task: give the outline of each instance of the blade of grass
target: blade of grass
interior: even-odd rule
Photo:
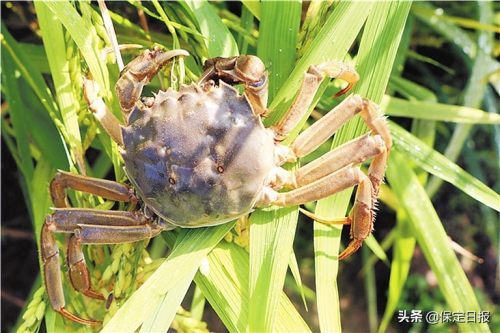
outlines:
[[[261,3],[257,1],[247,0],[242,0],[243,5],[251,12],[253,16],[260,20],[261,10]]]
[[[429,57],[421,55],[419,53],[409,50],[407,50],[408,57],[416,60],[422,62],[432,65],[446,72],[451,75],[455,75],[455,70],[449,67],[444,65],[437,61]]]
[[[57,169],[62,169],[67,170],[69,167],[69,158],[66,151],[66,145],[62,136],[52,121],[49,115],[45,112],[42,104],[26,81],[22,77],[18,79],[19,87],[19,91],[23,91],[23,102],[26,115],[25,119],[27,128],[29,128],[31,145],[33,149],[38,149],[42,157]],[[41,157],[35,157],[38,159]]]
[[[384,262],[384,263],[389,264],[389,260],[384,250],[380,244],[375,238],[372,233],[368,238],[366,238],[365,242],[368,248],[375,254],[377,258]]]
[[[69,72],[69,64],[66,58],[66,45],[62,25],[55,19],[54,15],[43,2],[36,2],[34,3],[40,28],[43,32],[42,37],[46,54],[55,88],[57,99],[63,122],[67,131],[67,137],[73,159],[82,174],[85,174],[85,167],[83,159],[83,153],[77,112],[79,107],[76,103],[77,98],[73,93],[71,86],[71,78]]]
[[[53,165],[58,168],[68,168],[68,159],[66,156],[64,142],[61,136],[54,127],[54,124],[64,136],[66,132],[65,127],[59,119],[57,107],[47,86],[41,74],[30,61],[19,45],[2,25],[2,58],[6,60],[8,56],[12,61],[12,65],[8,68],[13,68],[20,73],[20,77],[15,77],[15,80],[6,81],[2,87],[6,94],[9,86],[16,87],[16,91],[23,91],[22,99],[16,99],[12,96],[17,103],[10,112],[18,110],[31,110],[30,113],[23,111],[21,115],[25,127],[29,129],[29,134],[30,140]],[[27,148],[30,146],[23,143],[23,147]],[[31,156],[28,149],[26,156]]]
[[[387,115],[394,116],[407,117],[417,119],[421,119],[462,123],[479,124],[500,124],[500,115],[492,113],[485,112],[481,110],[470,107],[446,104],[420,101],[410,101],[385,95],[381,105]]]
[[[266,332],[273,331],[276,319],[277,312],[272,310],[278,306],[292,250],[298,216],[298,211],[296,207],[275,211],[258,211],[253,213],[250,218],[250,265],[249,288],[250,292],[249,315],[249,332]],[[291,72],[296,56],[296,45],[298,30],[300,22],[301,6],[300,2],[264,2],[261,6],[261,18],[258,45],[258,55],[264,62],[269,70],[269,98],[272,99],[277,89],[281,85]]]
[[[396,150],[391,157],[387,174],[389,183],[400,199],[403,208],[406,212],[414,234],[432,270],[436,275],[441,290],[451,311],[461,312],[473,311],[478,313],[480,309],[471,286],[452,249],[450,248],[448,238],[429,198],[414,173],[406,164],[406,157]],[[490,332],[488,326],[484,323],[457,323],[462,332]]]
[[[261,18],[259,28],[259,37],[257,47],[257,54],[263,61],[269,73],[269,100],[272,101],[277,91],[288,77],[293,68],[296,58],[296,45],[300,23],[301,5],[301,1],[289,1],[285,2],[266,1],[261,4]]]
[[[160,306],[165,294],[182,281],[191,281],[192,275],[199,267],[202,259],[208,254],[234,225],[234,223],[228,223],[217,227],[193,229],[184,229],[180,231],[177,240],[176,245],[167,259],[139,289],[131,296],[106,325],[101,332],[133,332],[148,318],[150,313],[155,313],[156,309]],[[169,313],[162,312],[151,322],[152,328],[156,325],[162,325],[161,321],[163,316],[169,317]],[[164,309],[172,312],[173,306]],[[180,303],[181,299],[175,308],[175,312]]]
[[[249,314],[249,331],[254,332],[266,332],[273,331],[277,313],[273,311],[277,306],[279,300],[278,296],[282,289],[292,248],[298,216],[298,211],[296,207],[270,211],[258,210],[250,216],[250,270],[249,285],[250,291]]]
[[[296,284],[298,289],[305,309],[308,311],[308,308],[307,303],[305,297],[304,290],[300,274],[300,272],[296,256],[294,251],[293,250],[290,258],[289,267]]]
[[[359,32],[373,4],[372,3],[348,2],[341,2],[334,9],[314,39],[303,52],[303,56],[297,61],[291,74],[276,94],[269,107],[272,112],[265,122],[268,125],[273,124],[281,118],[291,104],[294,97],[301,84],[303,76],[310,65],[317,64],[331,60],[341,60],[345,58],[348,50],[351,46]],[[318,96],[324,91],[324,89],[319,91]],[[310,115],[309,111],[305,117],[305,119]],[[301,128],[303,124],[300,124],[296,127]]]
[[[419,100],[420,101],[433,102],[437,102],[437,98],[433,91],[428,88],[421,85],[413,82],[404,78],[391,75],[389,86],[396,91],[411,101]]]
[[[242,6],[241,21],[241,28],[245,30],[247,34],[248,33],[251,32],[254,28],[254,17],[250,11],[246,6]],[[240,32],[238,35],[238,49],[240,50],[241,54],[247,54],[248,52],[248,40],[246,39],[244,34]]]
[[[32,205],[35,238],[39,247],[40,234],[45,217],[50,211],[50,207],[53,205],[48,191],[49,185],[55,172],[53,167],[47,160],[40,159],[37,164],[34,175],[29,185],[32,196],[31,207]]]
[[[414,7],[413,12],[417,18],[434,29],[455,45],[466,55],[470,58],[471,67],[471,74],[464,95],[464,106],[476,108],[479,107],[485,93],[487,82],[484,78],[489,74],[492,63],[498,64],[483,50],[491,50],[493,46],[493,37],[491,33],[482,30],[477,36],[477,44],[471,39],[467,33],[452,23],[441,19],[435,7],[428,3],[420,3]],[[472,124],[460,124],[457,125],[445,151],[444,155],[453,162],[457,159],[472,129]],[[493,12],[491,3],[485,2],[477,2],[479,18],[480,22],[485,23],[492,22]],[[432,177],[426,187],[427,191],[431,197],[436,193],[442,182],[438,177]],[[434,11],[434,15],[428,15],[422,12],[429,9]],[[476,47],[481,44],[481,48]]]
[[[378,2],[373,4],[373,8],[365,26],[358,55],[358,71],[362,79],[355,88],[356,92],[376,102],[380,102],[388,82],[394,60],[411,2]],[[339,248],[341,228],[326,226],[316,222],[314,226],[315,240],[316,277],[318,304],[318,311],[320,318],[320,326],[323,331],[341,331],[337,285],[336,279],[338,271],[338,263],[337,256]],[[337,218],[345,215],[352,189],[350,189],[318,202],[315,213],[326,218]],[[334,137],[332,149],[366,131],[365,127],[357,117],[340,129]],[[367,10],[364,2],[361,12]]]
[[[16,41],[13,38],[3,24],[1,24],[1,34],[2,50],[5,50],[9,54],[19,70],[23,78],[26,80],[37,96],[47,112],[63,135],[66,136],[64,125],[60,121],[59,115],[60,115],[57,105],[52,95],[41,74],[31,63],[25,54],[21,52]]]
[[[198,286],[196,286],[190,308],[190,311],[193,319],[202,320],[203,315],[206,301],[206,299],[203,294],[201,290]]]
[[[369,329],[370,333],[375,333],[378,325],[377,302],[376,287],[375,272],[373,266],[369,266],[364,272],[365,273],[364,284],[366,296],[368,317],[369,323]],[[363,246],[362,251],[363,264],[367,262],[369,258],[369,249]]]
[[[106,100],[111,100],[111,92],[108,72],[107,67],[101,63],[99,51],[95,44],[95,37],[90,29],[85,23],[74,7],[68,2],[62,1],[64,2],[43,2],[54,14],[61,23],[62,23],[73,39],[82,53],[85,60],[88,65],[93,78],[99,85],[101,94],[105,96]]]
[[[226,57],[238,55],[238,50],[237,45],[232,35],[227,28],[222,22],[212,7],[212,5],[205,0],[199,1],[187,0],[186,3],[192,11],[198,22],[202,35],[204,36],[209,58],[220,57]]]
[[[385,310],[378,331],[379,333],[386,332],[398,304],[404,285],[408,276],[416,240],[405,212],[402,208],[397,211],[397,224],[395,229],[396,237],[393,249],[393,259],[391,263],[388,297]]]
[[[26,127],[27,123],[26,118],[28,115],[23,108],[23,102],[20,93],[17,76],[15,71],[15,67],[13,60],[3,46],[1,50],[3,60],[1,73],[3,86],[2,89],[6,99],[9,103],[9,110],[12,126],[16,134],[16,147],[18,159],[18,166],[22,173],[24,180],[27,184],[30,183],[33,177],[34,167],[29,146],[29,129]],[[28,191],[29,196],[30,191]]]
[[[203,275],[199,272],[195,277],[195,281],[213,308],[217,313],[226,327],[231,332],[242,332],[247,331],[248,317],[248,308],[250,303],[248,286],[249,284],[249,257],[247,252],[242,248],[233,243],[221,242],[208,256],[210,271],[208,275]],[[278,295],[279,301],[276,308],[271,311],[277,311],[274,332],[311,332],[307,325],[283,292]]]
[[[153,332],[167,332],[179,308],[181,303],[184,298],[193,279],[199,267],[193,267],[192,271],[182,279],[176,282],[169,292],[165,294],[160,303],[155,309],[153,309],[139,330],[140,333]]]
[[[46,55],[43,46],[35,44],[29,43],[18,43],[19,47],[22,51],[22,52],[28,56],[29,60],[37,70],[38,72],[43,73],[49,73],[50,71]]]
[[[450,183],[480,202],[500,212],[500,196],[494,191],[441,154],[430,148],[424,143],[397,125],[391,122],[389,125],[395,144],[395,149],[406,155],[417,163],[419,167],[439,178]]]

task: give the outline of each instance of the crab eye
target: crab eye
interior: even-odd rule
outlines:
[[[250,86],[255,88],[259,88],[263,86],[264,86],[267,81],[267,75],[264,75],[260,80],[254,83],[250,83]]]

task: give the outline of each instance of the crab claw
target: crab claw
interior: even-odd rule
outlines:
[[[130,112],[140,97],[144,85],[150,82],[151,80],[166,63],[171,59],[178,56],[189,56],[188,52],[182,49],[167,51],[163,51],[158,48],[151,50],[147,50],[140,56],[131,61],[122,71],[116,85],[116,90],[122,110],[126,113]]]
[[[261,59],[256,56],[250,55],[241,55],[227,58],[220,57],[209,59],[204,63],[204,72],[200,78],[199,83],[201,85],[205,84],[211,80],[221,80],[229,84],[236,84],[243,83],[245,87],[245,94],[248,98],[252,106],[253,111],[257,114],[261,115],[265,114],[267,110],[268,92],[268,74],[264,64]]]

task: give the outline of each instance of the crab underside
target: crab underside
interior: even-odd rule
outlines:
[[[52,307],[68,319],[84,324],[99,324],[96,320],[82,318],[66,310],[61,278],[59,254],[53,232],[70,233],[67,257],[70,280],[75,289],[90,297],[104,299],[100,293],[92,289],[89,274],[81,248],[83,244],[111,244],[131,242],[151,238],[163,231],[179,227],[193,228],[221,224],[249,213],[255,208],[269,206],[293,206],[320,199],[353,186],[358,186],[354,205],[347,218],[337,223],[350,224],[351,242],[338,258],[346,258],[358,249],[373,229],[373,209],[384,174],[391,145],[391,137],[382,113],[377,105],[357,95],[352,95],[303,132],[288,147],[279,143],[296,127],[307,110],[324,77],[344,79],[349,84],[341,93],[347,92],[359,78],[354,68],[339,62],[328,62],[310,67],[305,74],[300,90],[283,118],[271,128],[265,128],[261,118],[271,111],[267,109],[267,73],[261,60],[254,56],[243,55],[238,57],[209,59],[205,64],[205,71],[197,84],[182,87],[179,91],[161,91],[152,98],[141,99],[142,88],[174,56],[188,56],[187,51],[177,50],[166,52],[156,49],[145,52],[126,66],[116,86],[121,106],[128,123],[122,127],[97,94],[97,87],[93,81],[86,80],[84,90],[89,106],[111,137],[122,149],[126,172],[134,188],[119,183],[59,171],[50,185],[52,200],[57,209],[45,219],[41,236],[45,284]],[[372,132],[349,142],[296,170],[288,171],[282,165],[296,160],[312,152],[334,134],[337,129],[358,113],[362,117]],[[67,188],[94,194],[107,199],[140,204],[141,209],[134,211],[107,211],[92,209],[70,208],[65,193]],[[358,164],[373,157],[367,176],[360,170]],[[244,84],[244,95],[239,95],[232,84]]]

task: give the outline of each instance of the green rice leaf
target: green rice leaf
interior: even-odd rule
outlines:
[[[2,23],[1,37],[2,47],[2,51],[8,52],[23,77],[28,83],[35,93],[56,125],[59,118],[59,113],[56,102],[54,100],[50,90],[46,84],[40,72],[34,68],[26,55],[18,48],[17,43]],[[64,127],[62,125],[57,128],[64,131]]]
[[[14,64],[13,60],[10,55],[6,51],[4,46],[1,49],[3,63],[1,75],[2,77],[2,90],[5,95],[5,97],[9,102],[9,113],[11,117],[12,126],[16,132],[18,166],[22,173],[26,183],[29,183],[33,177],[34,167],[29,147],[29,128],[27,128],[27,114],[24,110],[23,105],[23,100],[21,96]],[[6,121],[2,117],[2,122]]]
[[[387,115],[429,120],[456,122],[460,123],[483,124],[500,124],[500,115],[492,113],[485,112],[481,110],[464,106],[419,101],[415,100],[411,101],[385,95],[381,105]]]
[[[206,302],[205,301],[206,299],[203,294],[201,290],[198,286],[196,286],[193,297],[190,309],[190,312],[193,318],[198,320],[202,320],[203,315]]]
[[[412,14],[420,20],[432,27],[457,46],[461,48],[464,53],[471,58],[475,58],[477,51],[477,46],[467,33],[453,23],[445,21],[441,19],[440,11],[431,4],[430,3],[418,2],[412,8]]]
[[[249,257],[247,252],[242,248],[233,243],[221,242],[208,256],[209,267],[210,267],[208,275],[204,275],[198,272],[195,278],[195,282],[230,332],[243,332],[247,331],[250,296],[248,288],[249,282]],[[276,321],[273,332],[311,332],[307,325],[283,292],[278,295],[279,300],[276,309],[272,310],[276,312]]]
[[[217,227],[193,229],[182,229],[179,233],[175,246],[167,259],[153,274],[125,303],[105,326],[101,332],[134,332],[146,319],[151,327],[164,327],[163,317],[173,318],[170,311],[176,311],[182,300],[173,288],[183,282],[190,283],[194,274],[200,265],[202,260],[217,244],[234,225],[234,223],[227,223]],[[175,298],[175,302],[167,306],[162,307],[163,301],[171,298]],[[173,296],[166,294],[174,290]],[[152,319],[148,319],[150,315],[155,317]]]
[[[300,272],[296,256],[294,251],[293,250],[290,258],[289,267],[296,284],[299,290],[301,298],[305,308],[308,312],[308,308],[305,297],[304,290],[300,274]]]
[[[376,102],[380,102],[388,82],[392,67],[411,2],[378,2],[369,4],[373,6],[372,11],[368,18],[363,34],[357,60],[359,73],[362,78],[355,88],[356,92]],[[339,250],[341,227],[333,226],[326,226],[316,222],[314,227],[315,239],[316,280],[319,318],[322,331],[328,331],[337,332],[341,331],[337,285],[338,261],[336,257]],[[320,216],[327,218],[337,218],[345,216],[352,189],[348,189],[329,198],[318,201],[315,213]],[[341,128],[336,134],[333,141],[332,149],[360,135],[366,131],[365,126],[357,117]],[[348,17],[351,27],[353,18],[362,16],[371,8],[367,8],[367,3],[363,3],[356,13]]]
[[[250,270],[249,331],[254,332],[260,332],[273,331],[277,313],[273,309],[277,308],[280,293],[282,289],[292,249],[299,210],[295,207],[271,211],[257,210],[250,216]]]
[[[377,297],[376,286],[375,271],[373,266],[367,266],[364,272],[364,280],[367,305],[368,319],[370,331],[372,333],[376,332],[376,329],[378,325]],[[363,263],[367,263],[369,259],[369,254],[370,250],[364,246],[361,251]]]
[[[389,83],[390,87],[411,101],[417,100],[421,101],[432,102],[437,102],[437,98],[434,92],[426,87],[401,77],[397,77],[392,75]]]
[[[373,4],[372,3],[348,2],[341,2],[334,9],[314,39],[303,52],[303,56],[298,60],[288,78],[278,91],[270,106],[272,112],[266,122],[266,124],[272,124],[281,118],[291,104],[300,86],[304,74],[310,65],[317,64],[330,60],[341,60],[345,58],[348,50],[354,41],[360,30]],[[302,128],[303,123],[297,126]],[[324,91],[321,89],[318,95]],[[309,113],[304,118],[308,117]]]
[[[107,68],[100,59],[99,51],[95,42],[96,37],[92,32],[88,25],[84,21],[73,6],[68,2],[62,1],[64,2],[44,2],[44,5],[48,7],[54,14],[57,18],[64,26],[71,36],[77,45],[86,61],[92,74],[92,78],[99,84],[101,94],[105,96],[107,100],[111,100],[111,92],[108,72]]]
[[[284,2],[266,1],[261,4],[261,19],[259,29],[259,36],[257,48],[257,54],[263,61],[269,73],[269,100],[272,101],[278,90],[287,79],[294,66],[296,59],[296,45],[300,23],[301,5],[301,1],[290,1]]]
[[[397,233],[393,249],[393,259],[391,265],[389,284],[388,298],[384,314],[378,330],[379,333],[386,332],[395,312],[409,272],[415,246],[416,240],[405,212],[404,209],[399,209],[397,213],[397,225],[395,231]]]
[[[480,312],[479,306],[472,288],[461,266],[449,244],[449,240],[427,194],[414,173],[406,163],[406,156],[398,151],[394,151],[389,162],[387,173],[389,183],[400,199],[402,206],[406,213],[414,235],[423,251],[426,259],[438,280],[438,284],[446,300],[450,310],[462,313],[469,311]],[[482,323],[457,323],[462,332],[489,332],[488,324]]]
[[[45,73],[49,73],[50,71],[45,51],[43,46],[35,44],[29,43],[17,43],[22,52],[28,56],[29,60],[37,70],[38,72]]]
[[[298,211],[296,207],[275,211],[255,211],[250,218],[250,276],[249,331],[254,332],[274,331],[277,312],[272,310],[278,306],[292,249],[298,217]],[[264,2],[261,7],[261,18],[258,45],[258,55],[264,62],[269,70],[269,98],[273,98],[275,92],[288,76],[292,70],[296,55],[296,43],[300,20],[301,6],[300,2]]]
[[[389,264],[389,260],[384,250],[380,244],[375,238],[372,234],[367,239],[366,237],[365,243],[376,256],[376,257],[384,262],[384,263]],[[384,223],[384,221],[379,221],[379,223]]]
[[[76,102],[77,98],[73,93],[71,85],[71,78],[69,72],[69,64],[66,58],[66,45],[62,26],[57,20],[54,15],[43,2],[35,2],[35,8],[37,12],[38,21],[43,32],[42,36],[54,85],[60,112],[64,124],[67,131],[67,137],[75,163],[79,166],[80,172],[85,173],[85,167],[83,159],[83,150],[81,142],[80,132],[77,113],[79,106]]]
[[[500,197],[497,193],[461,168],[438,152],[430,148],[424,143],[397,125],[391,122],[390,128],[395,144],[395,149],[412,159],[422,168],[428,172],[450,183],[480,202],[500,212]]]
[[[257,1],[249,0],[242,0],[243,5],[251,12],[253,16],[254,16],[259,20],[260,20],[261,10],[261,3]]]
[[[204,36],[209,58],[219,57],[223,56],[226,57],[238,55],[238,50],[237,45],[232,35],[213,9],[211,4],[204,0],[199,1],[187,0],[186,2],[193,12],[194,16],[197,20],[202,34]]]
[[[167,332],[178,310],[181,303],[185,296],[197,270],[197,267],[193,267],[192,271],[182,279],[176,282],[169,292],[165,294],[156,308],[151,312],[146,320],[141,327],[139,333],[154,332]]]
[[[51,164],[44,160],[40,160],[36,167],[35,172],[30,184],[30,192],[32,195],[32,202],[31,200],[35,233],[37,243],[39,246],[40,235],[43,223],[44,223],[45,217],[50,211],[50,207],[53,205],[48,191],[49,185],[55,172],[55,170]]]
[[[416,6],[413,10],[416,14],[422,17],[432,18],[433,17],[438,16],[441,21],[448,22],[453,25],[471,29],[487,31],[491,32],[500,33],[500,28],[498,25],[490,24],[486,24],[476,20],[453,16],[444,14],[442,9],[434,9],[430,7],[422,6]]]

